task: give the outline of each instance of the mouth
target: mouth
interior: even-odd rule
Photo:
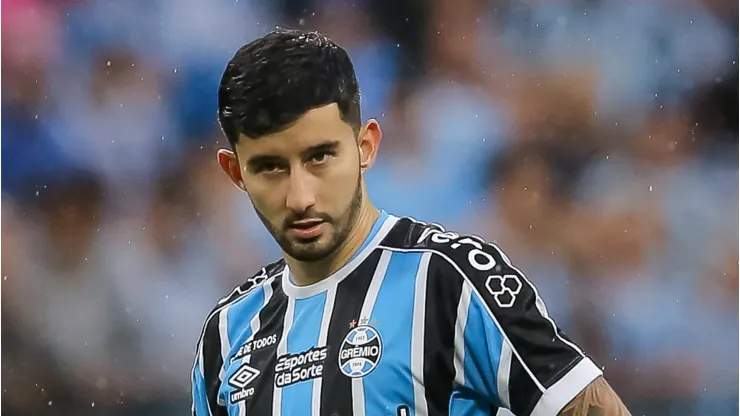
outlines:
[[[318,237],[321,232],[322,225],[324,224],[324,221],[319,219],[307,219],[294,222],[289,225],[288,230],[297,236],[301,239],[312,239]]]

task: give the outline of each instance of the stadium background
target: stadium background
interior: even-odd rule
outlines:
[[[372,196],[379,207],[496,240],[539,287],[559,324],[603,365],[610,381],[637,415],[731,415],[738,410],[738,108],[737,3],[730,0],[375,0],[371,1],[251,0],[2,0],[2,411],[9,415],[174,415],[188,412],[190,363],[202,321],[215,301],[263,263],[279,255],[244,195],[239,194],[217,168],[214,149],[227,145],[216,126],[216,88],[225,63],[239,46],[277,26],[322,30],[351,51],[363,92],[363,117],[378,117],[385,133],[379,160],[367,177]]]

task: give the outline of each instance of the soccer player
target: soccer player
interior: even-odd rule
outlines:
[[[278,30],[243,46],[227,65],[218,93],[219,120],[232,149],[218,151],[219,164],[238,188],[246,192],[260,218],[282,249],[283,259],[267,265],[218,303],[205,321],[192,372],[194,415],[339,415],[490,415],[505,407],[517,415],[623,415],[630,414],[602,376],[600,369],[555,326],[535,288],[498,247],[473,236],[465,236],[408,218],[398,218],[371,205],[363,177],[376,158],[382,134],[377,120],[361,121],[359,88],[350,58],[342,48],[321,34]]]

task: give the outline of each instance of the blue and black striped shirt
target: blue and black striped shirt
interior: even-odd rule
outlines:
[[[288,266],[281,260],[266,267],[219,302],[205,321],[192,372],[194,415],[313,415],[372,415],[493,415],[502,407],[518,415],[555,415],[602,371],[556,327],[534,287],[497,247],[478,238],[445,231],[440,227],[382,213],[362,247],[344,267],[315,285],[299,287],[292,283]]]

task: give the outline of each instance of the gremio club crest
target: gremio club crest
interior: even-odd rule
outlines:
[[[378,364],[382,354],[382,342],[378,331],[372,327],[367,325],[362,325],[352,329],[345,337],[340,348],[338,357],[340,370],[345,375],[352,378],[357,378],[366,376],[374,370]]]

